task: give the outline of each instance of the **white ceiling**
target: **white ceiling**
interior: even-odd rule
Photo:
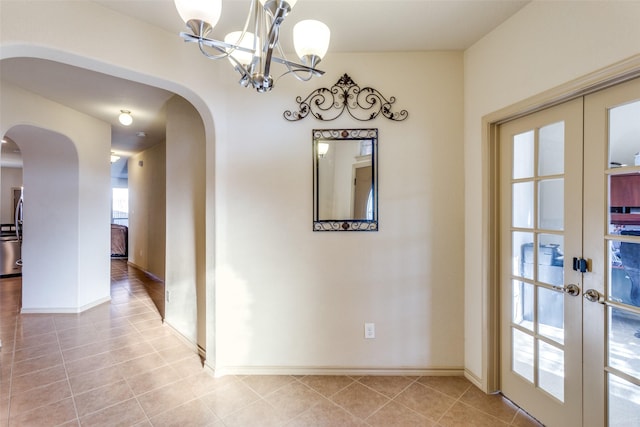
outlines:
[[[283,26],[281,43],[285,51],[292,51],[290,29],[299,20],[311,18],[325,22],[331,28],[331,40],[328,56],[333,52],[464,50],[480,39],[527,4],[530,0],[299,0]],[[30,58],[13,58],[0,61],[0,73],[2,79],[111,124],[113,150],[124,154],[123,159],[129,154],[141,151],[164,139],[164,103],[173,94],[157,88],[54,62]],[[176,11],[172,0],[94,0],[99,4],[177,34],[185,29]],[[243,27],[250,0],[223,0],[222,19],[214,30],[213,38],[221,38],[228,32]],[[133,112],[134,124],[126,129],[117,122],[117,114],[123,107]],[[112,171],[113,175],[126,174],[121,162]],[[144,139],[135,135],[141,131],[147,134]]]
[[[391,51],[462,50],[469,47],[531,1],[529,0],[299,0],[283,25],[281,42],[285,51],[292,52],[290,30],[295,22],[305,19],[316,19],[324,22],[331,28],[331,40],[330,51],[342,52]],[[93,0],[104,6],[165,29],[176,34],[186,29],[176,11],[173,0]],[[249,0],[223,0],[222,17],[213,32],[214,38],[222,39],[228,32],[241,29],[248,11]]]

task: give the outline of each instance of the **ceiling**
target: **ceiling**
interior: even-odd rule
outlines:
[[[286,52],[293,52],[289,28],[302,19],[317,19],[327,24],[331,30],[330,52],[457,50],[465,50],[527,4],[531,0],[299,0],[284,22],[281,43]],[[93,0],[104,6],[175,33],[185,31],[185,27],[176,11],[173,0]],[[249,0],[223,0],[222,17],[213,32],[214,38],[222,39],[228,32],[241,29],[248,11]],[[394,19],[389,19],[391,12]]]
[[[290,29],[300,19],[314,18],[324,22],[331,28],[331,41],[328,55],[335,52],[465,50],[526,5],[528,0],[300,0],[285,22],[280,43],[285,51],[292,52]],[[112,149],[123,157],[112,166],[112,176],[126,176],[126,157],[146,149],[164,139],[164,104],[173,95],[169,92],[153,87],[51,61],[31,58],[11,58],[0,61],[0,75],[6,81],[111,124],[112,128]],[[176,34],[185,30],[171,0],[96,0],[95,3],[146,22]],[[224,34],[241,27],[244,23],[249,4],[249,0],[223,0],[222,18],[214,30],[213,38],[222,39]],[[134,118],[133,126],[124,127],[116,121],[120,109],[130,110]],[[144,132],[146,136],[140,137],[138,132]]]

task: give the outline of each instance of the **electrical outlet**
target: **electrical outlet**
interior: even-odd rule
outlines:
[[[364,326],[364,338],[367,339],[374,339],[375,337],[375,324],[373,323],[365,323]]]

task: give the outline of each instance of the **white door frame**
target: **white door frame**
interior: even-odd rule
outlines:
[[[500,381],[500,262],[499,229],[500,194],[498,189],[499,177],[499,154],[498,128],[500,124],[585,95],[640,77],[640,54],[522,101],[483,117],[482,122],[482,151],[488,164],[487,172],[483,180],[483,204],[481,212],[483,217],[482,242],[483,252],[488,255],[482,259],[485,274],[482,278],[483,310],[483,320],[482,359],[486,362],[483,367],[482,383],[478,385],[486,392],[499,391]]]

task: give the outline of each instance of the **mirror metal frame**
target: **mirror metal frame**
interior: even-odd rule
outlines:
[[[378,128],[369,128],[367,129],[315,129],[312,132],[313,150],[313,231],[378,231]],[[320,156],[318,150],[318,143],[326,140],[333,141],[372,140],[372,150],[371,157],[373,192],[373,219],[364,219],[340,218],[324,220],[320,220],[319,203],[319,162]]]

